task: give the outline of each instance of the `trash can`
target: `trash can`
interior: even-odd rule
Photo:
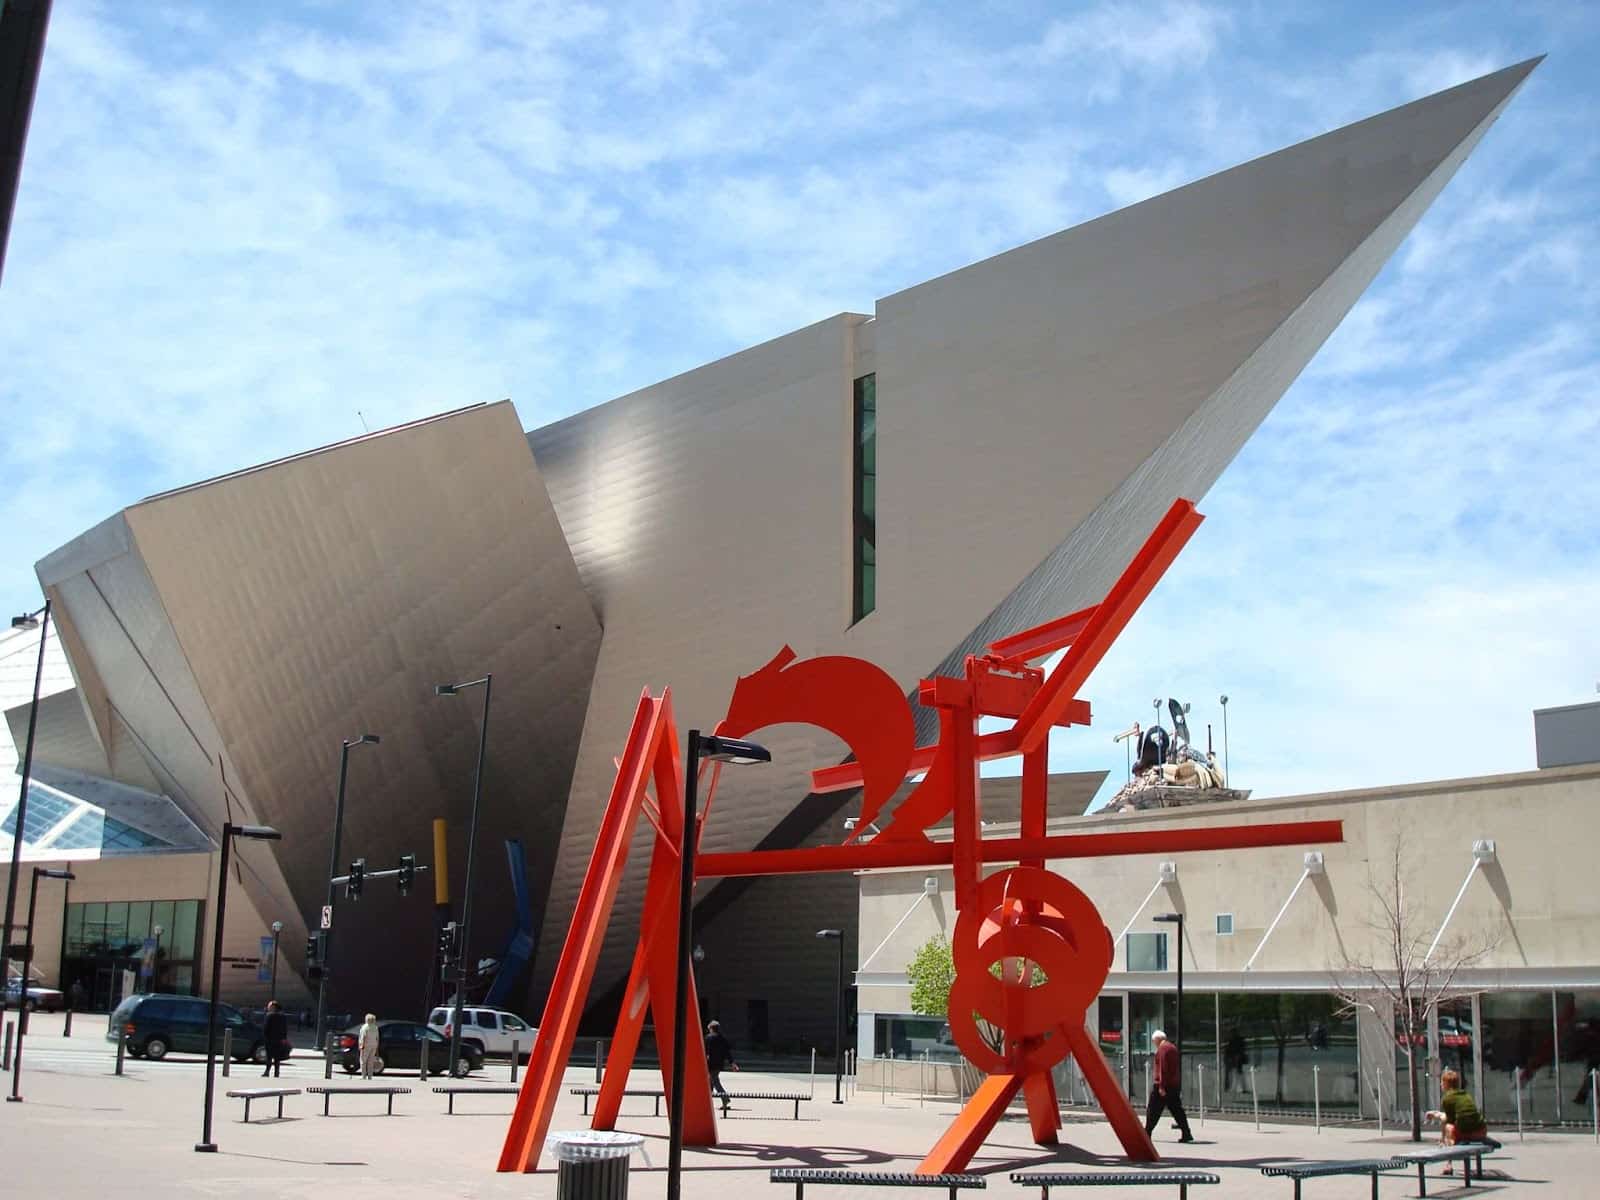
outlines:
[[[634,1149],[642,1147],[644,1140],[641,1135],[611,1131],[580,1130],[551,1132],[545,1141],[557,1160],[557,1200],[624,1200],[628,1193],[629,1157]]]

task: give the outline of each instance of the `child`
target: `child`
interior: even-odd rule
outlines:
[[[1458,1072],[1453,1069],[1446,1069],[1441,1076],[1442,1093],[1439,1110],[1431,1110],[1425,1115],[1428,1120],[1438,1119],[1442,1124],[1441,1145],[1452,1146],[1465,1142],[1485,1140],[1488,1132],[1486,1123],[1472,1096],[1460,1087],[1461,1080]],[[1448,1164],[1444,1169],[1444,1174],[1453,1174],[1453,1168]]]

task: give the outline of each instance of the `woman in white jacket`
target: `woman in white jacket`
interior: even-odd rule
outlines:
[[[358,1048],[363,1078],[372,1078],[376,1064],[379,1058],[380,1036],[376,1015],[368,1012],[359,1033]]]

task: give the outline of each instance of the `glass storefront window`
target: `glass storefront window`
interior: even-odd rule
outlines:
[[[104,943],[114,953],[126,953],[128,904],[125,900],[105,903]]]
[[[82,934],[82,952],[90,954],[102,952],[105,946],[105,913],[106,905],[102,902],[91,902],[83,905]]]
[[[1129,932],[1125,938],[1125,950],[1126,968],[1129,972],[1140,971],[1162,972],[1168,970],[1167,934],[1163,932]]]
[[[1561,1119],[1567,1122],[1592,1120],[1591,1073],[1600,1070],[1600,992],[1556,992],[1554,1007],[1556,1024],[1558,1053],[1555,1082]]]
[[[1503,1126],[1513,1125],[1517,1118],[1518,1090],[1521,1094],[1522,1119],[1527,1125],[1557,1121],[1555,1022],[1550,991],[1522,992],[1492,992],[1481,994],[1483,1076],[1476,1099],[1486,1118]]]
[[[152,902],[151,913],[151,929],[154,936],[154,930],[158,925],[163,931],[160,937],[161,948],[164,952],[168,951],[171,945],[170,939],[174,928],[174,902],[170,900],[160,900]]]
[[[195,900],[184,900],[175,903],[173,931],[169,954],[174,959],[198,959],[200,955],[197,941],[198,933],[198,918],[200,902]]]
[[[129,902],[127,935],[129,944],[137,948],[142,945],[145,938],[149,936],[151,903],[148,901]]]
[[[892,1057],[899,1059],[922,1058],[925,1053],[930,1061],[958,1062],[962,1056],[954,1044],[948,1025],[941,1017],[878,1014],[875,1019],[874,1038],[874,1056],[880,1058]]]
[[[1447,1069],[1453,1069],[1461,1076],[1463,1088],[1476,1096],[1480,1090],[1475,1063],[1476,1030],[1473,1022],[1471,997],[1465,997],[1454,1000],[1442,1002],[1437,1011],[1438,1074]],[[1432,1107],[1438,1087],[1429,1087],[1424,1093],[1428,1108]]]
[[[136,975],[136,986],[142,990],[193,993],[198,962],[203,904],[202,900],[153,900],[67,903],[61,978],[63,990],[79,982],[91,1008],[104,1011],[121,998],[124,972],[138,972],[146,938],[155,936],[156,925],[162,928],[153,979]]]
[[[1222,993],[1219,998],[1224,1076],[1223,1103],[1230,1106],[1250,1105],[1251,1071],[1254,1067],[1257,1100],[1263,1108],[1311,1110],[1319,1094],[1322,1110],[1356,1110],[1359,1102],[1359,1066],[1355,1015],[1340,1015],[1338,1000],[1326,993]]]

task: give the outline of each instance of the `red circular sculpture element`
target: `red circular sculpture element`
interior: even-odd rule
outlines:
[[[954,1040],[969,1061],[990,1073],[1018,1074],[1049,1069],[1069,1052],[1065,1038],[1049,1035],[1067,1022],[1081,1023],[1085,1011],[1101,990],[1112,963],[1111,937],[1090,899],[1064,878],[1038,867],[1017,867],[986,878],[978,887],[976,902],[959,914],[951,947],[956,974],[949,996],[948,1017]],[[978,1030],[977,1017],[1004,1033],[1004,1054],[995,1051]],[[1037,965],[1047,977],[1042,984],[1031,986],[1032,965]]]

